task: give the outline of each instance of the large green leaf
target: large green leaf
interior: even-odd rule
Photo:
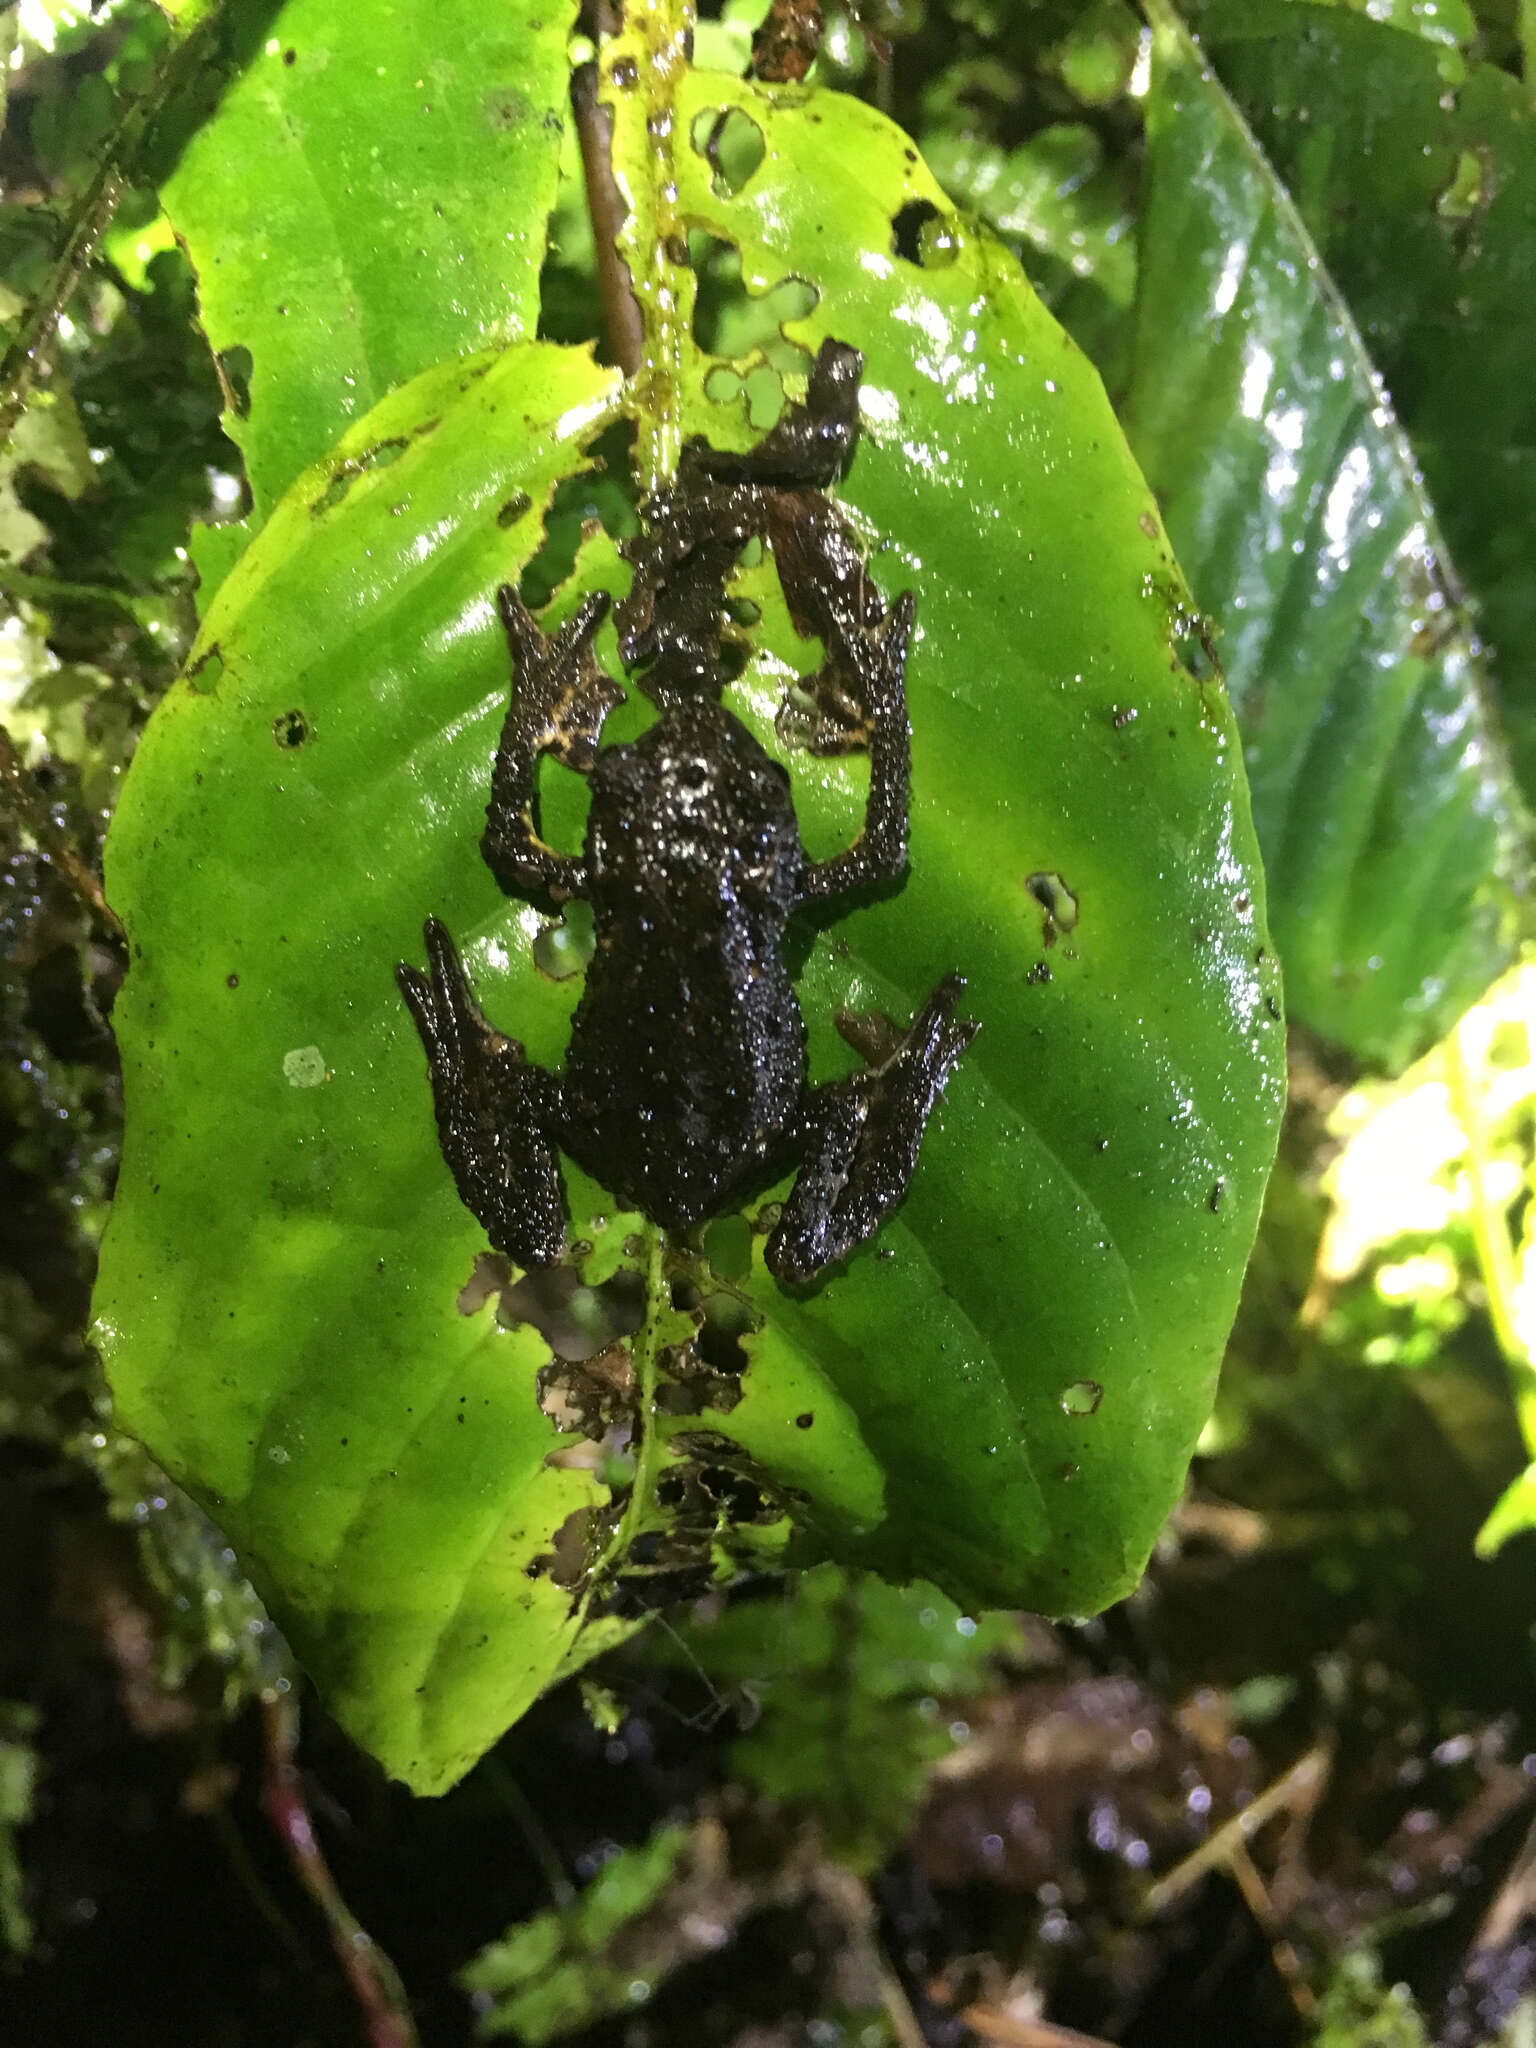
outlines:
[[[1161,3],[1147,113],[1147,165],[1133,374],[1123,413],[1198,599],[1221,623],[1223,658],[1240,721],[1292,1014],[1367,1059],[1398,1066],[1443,1032],[1508,959],[1510,894],[1495,873],[1516,827],[1514,792],[1482,708],[1477,645],[1445,571],[1443,545],[1408,448],[1348,315],[1323,273],[1304,226],[1231,104]]]
[[[189,673],[152,721],[113,829],[107,883],[134,945],[117,1017],[130,1115],[118,1209],[104,1246],[97,1324],[125,1421],[216,1511],[342,1720],[397,1773],[424,1790],[448,1784],[553,1675],[603,1639],[581,1622],[648,1526],[679,1556],[782,1553],[788,1524],[740,1523],[689,1479],[732,1464],[798,1527],[792,1549],[934,1578],[961,1601],[1087,1612],[1134,1584],[1204,1418],[1274,1139],[1283,1036],[1238,752],[1221,691],[1180,664],[1184,589],[1096,377],[994,242],[962,229],[904,136],[857,103],[683,72],[672,88],[642,47],[618,142],[632,201],[631,261],[652,313],[647,370],[624,391],[584,353],[537,345],[427,373],[379,407],[295,485],[218,595]],[[457,934],[488,1013],[547,1065],[560,1061],[578,982],[536,972],[537,914],[500,896],[476,851],[507,680],[490,594],[534,549],[551,491],[622,403],[642,422],[641,462],[658,473],[687,430],[749,442],[748,403],[708,401],[679,236],[734,242],[752,294],[800,278],[799,347],[833,332],[865,350],[864,435],[843,495],[885,591],[914,590],[912,868],[902,890],[806,935],[801,988],[818,1079],[852,1063],[831,1022],[839,1005],[906,1017],[954,966],[983,1030],[951,1086],[901,1214],[811,1295],[786,1294],[724,1232],[668,1254],[673,1280],[743,1302],[745,1378],[669,1388],[663,1415],[639,1415],[640,1471],[623,1524],[591,1522],[584,1585],[561,1592],[549,1557],[565,1517],[606,1500],[595,1449],[558,1436],[535,1399],[544,1340],[457,1300],[485,1243],[440,1160],[420,1049],[392,979],[433,911]],[[586,1282],[638,1265],[652,1288],[653,1318],[635,1348],[643,1396],[698,1312],[665,1309],[644,1231],[577,1174],[567,1189]],[[762,565],[741,579],[763,612],[735,705],[771,741],[787,670],[812,666]],[[798,812],[813,851],[848,843],[861,817],[860,763],[792,756]],[[718,112],[755,125],[763,160],[734,191],[703,154]],[[591,533],[549,610],[564,617],[584,587],[625,581],[612,539]],[[677,1463],[651,1498],[664,1434]]]
[[[1536,792],[1536,550],[1529,540],[1536,517],[1536,388],[1526,371],[1531,309],[1536,302],[1536,114],[1523,83],[1496,65],[1471,63],[1370,20],[1296,3],[1253,5],[1243,2],[1202,11],[1207,49],[1282,177],[1347,300],[1413,443],[1457,561],[1474,597],[1522,788]]]
[[[165,206],[199,273],[201,323],[223,362],[234,402],[225,423],[244,456],[253,505],[247,520],[198,533],[196,555],[207,598],[290,483],[389,391],[438,360],[534,332],[539,272],[567,110],[567,45],[575,0],[549,0],[536,9],[468,0],[367,0],[230,0],[224,32],[235,77],[188,143],[162,192]]]
[[[133,962],[114,1017],[125,1061],[128,1119],[120,1191],[103,1249],[95,1332],[124,1422],[211,1507],[348,1727],[398,1773],[426,1790],[449,1784],[549,1681],[577,1628],[568,1593],[526,1571],[568,1514],[603,1497],[589,1470],[551,1467],[559,1442],[533,1397],[532,1376],[549,1354],[533,1332],[455,1309],[482,1242],[436,1158],[421,1062],[391,978],[395,960],[415,955],[427,908],[524,965],[524,928],[472,851],[504,686],[489,600],[497,579],[529,549],[554,479],[613,399],[615,378],[576,353],[528,344],[425,374],[385,403],[287,497],[213,604],[195,662],[152,719],[113,823],[107,887],[127,915]],[[530,1040],[547,1059],[560,1041],[528,1019]]]
[[[822,1381],[850,1406],[886,1480],[886,1520],[838,1549],[893,1575],[927,1574],[963,1600],[1089,1612],[1134,1585],[1200,1428],[1269,1160],[1282,1056],[1240,765],[1220,689],[1199,685],[1177,659],[1183,583],[1093,369],[1037,302],[1005,250],[962,225],[904,136],[869,108],[831,94],[786,97],[696,72],[676,92],[675,218],[658,222],[660,247],[680,227],[735,244],[750,294],[803,279],[820,297],[786,332],[809,350],[833,332],[865,350],[864,441],[843,493],[875,538],[871,565],[889,590],[914,589],[920,633],[910,672],[915,792],[910,876],[899,895],[859,910],[818,935],[801,986],[821,1072],[841,1056],[827,1021],[840,1004],[910,1015],[945,969],[960,966],[983,1031],[956,1078],[905,1209],[881,1237],[886,1258],[860,1257],[809,1303],[756,1283],[765,1322],[741,1405],[714,1426],[799,1487],[816,1452],[789,1427]],[[818,844],[846,843],[859,811],[847,769],[799,779],[797,804]],[[763,162],[733,196],[701,150],[722,112],[733,109],[763,136]],[[684,386],[682,424],[722,440],[751,438],[744,407],[701,402]],[[1060,875],[1076,900],[1060,944],[1026,883]],[[670,277],[668,347],[675,360],[689,349],[689,280]],[[765,712],[776,703],[780,671],[767,664],[746,682]],[[835,236],[823,204],[826,163],[840,166]]]

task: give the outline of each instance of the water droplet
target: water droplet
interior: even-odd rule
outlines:
[[[1092,1379],[1083,1379],[1069,1385],[1062,1393],[1061,1404],[1063,1412],[1071,1416],[1087,1416],[1096,1413],[1103,1399],[1103,1387]]]

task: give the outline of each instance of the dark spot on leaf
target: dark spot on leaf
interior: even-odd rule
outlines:
[[[301,711],[294,709],[279,715],[273,722],[273,737],[278,746],[285,749],[296,749],[303,746],[311,736],[311,728]]]
[[[814,1422],[814,1413],[807,1411],[795,1417],[795,1426],[803,1430],[811,1428]]]
[[[1053,978],[1050,967],[1043,961],[1035,964],[1028,972],[1025,978],[1027,983],[1031,985],[1041,985],[1051,982]]]
[[[1223,1180],[1219,1179],[1213,1184],[1208,1200],[1208,1204],[1212,1213],[1218,1212],[1221,1204],[1225,1184]]]
[[[612,66],[611,79],[614,86],[622,90],[630,90],[638,81],[638,67],[634,60],[626,57],[619,60]]]
[[[525,96],[515,88],[507,86],[489,88],[482,102],[485,119],[492,128],[504,132],[514,129],[525,119],[530,106]]]
[[[1139,714],[1135,707],[1118,708],[1113,715],[1113,725],[1116,730],[1123,729],[1135,721]]]
[[[296,61],[296,57],[297,53],[295,48],[290,47],[284,51],[282,60],[285,66],[291,67]]]
[[[503,529],[509,528],[525,516],[531,507],[532,499],[526,492],[518,491],[500,507],[496,516],[498,526]]]
[[[238,988],[239,984],[239,977],[238,973],[230,973],[226,978],[226,986],[232,990]]]

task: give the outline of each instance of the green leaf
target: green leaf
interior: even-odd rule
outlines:
[[[1108,157],[1096,131],[1084,122],[1062,122],[1046,127],[1009,152],[989,142],[941,132],[924,145],[934,175],[954,199],[977,214],[1016,251],[1043,301],[1091,357],[1111,391],[1124,382],[1136,270],[1133,164],[1126,157]]]
[[[901,1214],[810,1301],[789,1299],[759,1272],[753,1290],[764,1319],[739,1407],[709,1422],[781,1483],[811,1492],[832,1553],[895,1577],[930,1576],[961,1602],[1090,1612],[1131,1589],[1174,1495],[1205,1412],[1274,1141],[1281,1035],[1238,752],[1219,687],[1197,683],[1178,659],[1184,585],[1093,369],[1036,301],[1007,251],[960,221],[902,133],[869,108],[830,93],[782,95],[696,72],[682,78],[675,102],[677,222],[735,245],[750,295],[803,279],[820,297],[785,333],[808,352],[833,333],[865,351],[864,436],[842,495],[872,535],[871,569],[888,591],[914,590],[919,636],[909,667],[914,789],[910,875],[898,895],[856,911],[817,936],[800,984],[818,1076],[849,1064],[829,1024],[839,1006],[909,1017],[944,971],[960,967],[981,1033],[954,1080]],[[800,759],[796,803],[813,847],[847,844],[860,813],[853,768]],[[732,195],[702,153],[720,112],[734,110],[763,135],[762,163]],[[677,427],[741,446],[753,439],[746,404],[700,401],[703,374],[683,386]],[[689,279],[672,275],[667,327],[661,359],[686,361],[693,341]],[[746,702],[766,733],[784,676],[771,648],[744,680]],[[1073,899],[1065,932],[1041,909],[1057,876]],[[837,233],[827,231],[826,165],[838,165]],[[867,1526],[879,1473],[884,1519]]]
[[[1399,1067],[1446,1029],[1509,958],[1510,891],[1495,875],[1516,830],[1518,805],[1481,703],[1477,644],[1457,603],[1433,513],[1353,324],[1322,271],[1303,225],[1230,103],[1161,4],[1147,114],[1148,157],[1134,372],[1123,412],[1199,601],[1221,622],[1223,658],[1243,729],[1254,811],[1269,878],[1272,917],[1294,1016],[1365,1059]]]
[[[1087,1612],[1135,1583],[1204,1419],[1274,1140],[1283,1038],[1238,753],[1220,689],[1182,667],[1183,586],[1094,372],[1034,300],[1006,251],[961,226],[901,133],[857,103],[685,73],[672,104],[673,158],[642,186],[632,125],[656,117],[646,73],[625,115],[637,275],[653,309],[651,362],[625,391],[583,353],[538,344],[429,371],[379,406],[290,491],[212,605],[189,672],[150,723],[108,846],[108,888],[134,946],[117,1012],[130,1126],[97,1298],[98,1332],[125,1421],[215,1513],[344,1725],[417,1788],[441,1789],[554,1677],[605,1639],[582,1619],[645,1534],[657,1569],[783,1556],[827,1556],[936,1580],[963,1602]],[[810,934],[800,983],[817,1080],[852,1064],[832,1022],[840,1006],[905,1019],[955,966],[983,1031],[951,1086],[902,1213],[811,1295],[789,1296],[728,1232],[668,1252],[666,1278],[734,1308],[746,1375],[685,1372],[703,1310],[668,1309],[657,1268],[637,1355],[638,1460],[619,1523],[599,1449],[558,1436],[536,1398],[545,1340],[459,1298],[485,1242],[442,1165],[419,1045],[392,980],[431,911],[455,932],[488,1015],[557,1067],[579,989],[531,908],[502,898],[476,851],[508,679],[490,598],[534,552],[557,485],[562,529],[585,493],[583,448],[623,404],[639,417],[647,470],[696,428],[742,446],[756,437],[747,382],[833,333],[865,350],[865,433],[843,496],[886,593],[914,590],[912,875],[900,891]],[[674,260],[683,228],[736,245],[747,292],[812,309],[739,359],[732,403],[706,399],[691,274]],[[814,665],[763,566],[739,582],[764,608],[734,704],[771,744],[789,676]],[[801,826],[815,852],[847,844],[859,826],[861,761],[791,754]],[[647,1258],[636,1220],[568,1172],[578,1275],[591,1291]],[[552,550],[525,580],[558,585],[549,621],[628,574],[599,530],[563,582]],[[764,160],[737,191],[716,191],[704,148],[719,109],[758,125]],[[721,1467],[761,1490],[762,1515],[726,1510]],[[580,820],[551,769],[545,816]],[[656,1362],[673,1382],[664,1414],[647,1414]],[[826,232],[827,166],[841,179],[837,231]],[[671,269],[665,293],[642,238],[655,231]]]
[[[1536,552],[1528,543],[1536,513],[1536,391],[1527,372],[1529,311],[1536,293],[1536,121],[1527,86],[1497,65],[1464,63],[1367,20],[1296,5],[1253,10],[1212,12],[1207,42],[1214,61],[1291,191],[1387,382],[1478,610],[1517,772],[1528,798],[1536,789]],[[1369,118],[1361,119],[1361,86],[1368,92]]]
[[[611,2014],[629,2012],[651,1992],[653,1976],[663,1974],[673,1960],[647,1946],[643,1929],[636,1928],[683,1871],[692,1840],[689,1829],[677,1825],[662,1827],[642,1845],[615,1854],[569,1910],[546,1912],[518,1925],[481,1951],[458,1977],[463,1989],[484,2001],[476,2031],[488,2038],[510,2033],[534,2048]]]
[[[188,144],[162,192],[165,206],[199,273],[201,322],[223,365],[232,401],[225,424],[244,455],[253,508],[243,522],[202,532],[195,552],[207,604],[213,590],[284,491],[384,395],[438,360],[532,334],[537,318],[538,278],[567,108],[567,46],[575,0],[487,7],[476,0],[377,0],[365,7],[333,0],[233,0],[225,33],[238,74]]]
[[[998,1683],[992,1658],[1023,1649],[1018,1623],[1010,1616],[968,1617],[931,1585],[892,1586],[827,1567],[802,1575],[786,1603],[738,1603],[716,1621],[689,1627],[686,1644],[712,1680],[746,1690],[759,1712],[753,1726],[731,1749],[730,1767],[766,1797],[815,1812],[828,1852],[857,1871],[872,1872],[908,1833],[932,1765],[956,1745],[943,1704],[989,1691]]]
[[[381,406],[287,497],[212,606],[192,667],[151,720],[112,826],[106,886],[127,914],[134,958],[114,1019],[127,1070],[128,1122],[118,1200],[104,1244],[95,1328],[122,1420],[211,1509],[350,1732],[421,1790],[448,1785],[552,1678],[576,1636],[570,1593],[529,1572],[569,1513],[606,1498],[590,1470],[548,1462],[561,1446],[532,1391],[548,1352],[534,1332],[455,1307],[485,1240],[441,1169],[420,1053],[392,980],[395,961],[416,956],[425,911],[442,914],[466,944],[488,998],[522,986],[533,913],[509,909],[473,849],[507,683],[490,593],[531,542],[553,483],[611,404],[616,379],[582,354],[528,344],[425,374]],[[555,1015],[526,1033],[536,1057],[557,1058],[572,991],[549,984]]]
[[[1536,1527],[1536,1463],[1522,1473],[1506,1488],[1490,1511],[1476,1539],[1475,1547],[1479,1557],[1491,1558],[1514,1536]]]

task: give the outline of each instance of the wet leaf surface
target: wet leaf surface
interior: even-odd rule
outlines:
[[[1134,370],[1124,410],[1130,437],[1155,487],[1197,599],[1221,626],[1220,652],[1242,725],[1255,817],[1269,877],[1271,913],[1295,1017],[1365,1060],[1399,1067],[1441,1033],[1508,958],[1511,896],[1497,875],[1518,826],[1514,790],[1482,705],[1480,661],[1412,455],[1301,221],[1224,94],[1168,15],[1156,32]]]
[[[908,674],[915,757],[910,880],[804,938],[800,985],[818,1080],[853,1064],[832,1022],[839,1008],[906,1019],[956,966],[982,1029],[930,1130],[909,1201],[878,1238],[804,1297],[748,1274],[744,1380],[665,1420],[696,1521],[654,1513],[644,1570],[724,1554],[765,1559],[818,1554],[933,1578],[961,1602],[1088,1612],[1134,1585],[1204,1418],[1273,1143],[1283,1034],[1241,769],[1222,693],[1180,662],[1184,588],[1092,368],[1041,309],[1000,247],[963,229],[901,133],[857,103],[687,75],[672,106],[674,218],[634,217],[670,253],[678,226],[736,246],[749,295],[802,280],[791,363],[832,333],[865,350],[864,437],[842,495],[887,597],[914,590],[920,631]],[[117,1015],[131,1119],[117,1213],[105,1246],[97,1328],[126,1422],[214,1509],[347,1728],[418,1789],[447,1785],[563,1665],[602,1643],[556,1578],[556,1533],[574,1511],[606,1502],[594,1448],[558,1437],[534,1395],[544,1339],[456,1304],[485,1242],[442,1166],[419,1046],[392,979],[431,911],[456,933],[487,1014],[556,1067],[581,982],[538,972],[539,914],[500,895],[476,852],[507,684],[491,593],[536,550],[550,496],[624,401],[640,417],[644,466],[694,432],[746,446],[761,424],[705,396],[689,271],[668,254],[674,288],[648,375],[627,394],[584,353],[537,345],[429,371],[374,411],[287,495],[212,607],[187,675],[151,725],[113,831],[107,882],[135,949]],[[742,573],[763,611],[734,702],[771,739],[789,673],[815,664],[789,628],[770,567]],[[860,762],[790,752],[798,810],[813,852],[848,844],[861,818]],[[636,1223],[574,1173],[567,1186],[588,1287],[636,1265]],[[734,106],[763,134],[762,162],[732,191],[702,146],[719,110]],[[587,586],[624,587],[613,539],[592,531],[549,612],[564,618]],[[694,1482],[723,1468],[762,1493],[760,1521]],[[552,770],[547,818],[580,821]],[[676,1307],[665,1343],[692,1338],[698,1311]],[[827,164],[845,181],[837,221],[823,207]],[[751,349],[733,361],[741,386],[769,362]]]
[[[1471,589],[1523,789],[1536,790],[1536,558],[1529,542],[1536,511],[1536,396],[1525,366],[1530,307],[1536,299],[1536,113],[1521,82],[1493,64],[1472,62],[1355,16],[1307,7],[1210,7],[1199,16],[1208,53],[1283,178],[1354,314],[1414,447],[1460,571]]]
[[[236,0],[224,30],[233,77],[163,187],[163,203],[198,272],[200,321],[225,370],[228,430],[244,455],[253,508],[244,522],[200,532],[196,552],[206,600],[292,481],[391,389],[439,359],[532,334],[538,314],[537,282],[567,106],[567,42],[574,0],[528,9],[443,0],[425,11],[402,0],[360,8],[338,0]]]

